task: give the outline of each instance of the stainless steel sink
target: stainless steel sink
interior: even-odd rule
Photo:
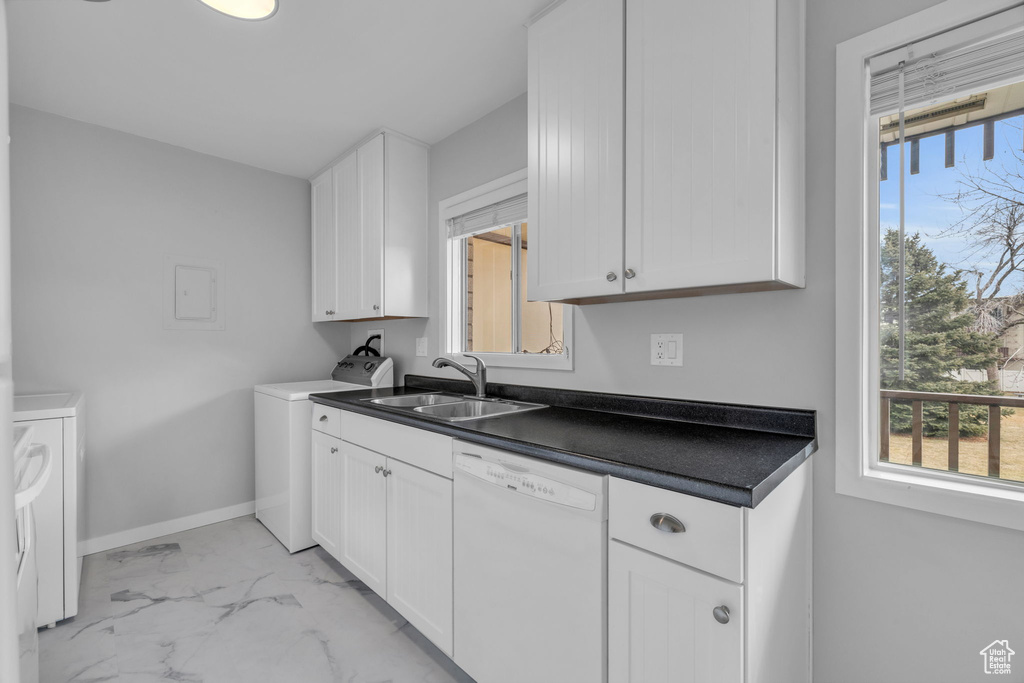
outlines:
[[[429,406],[459,402],[466,400],[462,397],[435,393],[427,393],[425,394],[420,394],[372,399],[368,399],[370,403],[391,407],[402,408],[414,408],[422,406]]]
[[[491,401],[468,398],[462,401],[433,405],[426,405],[414,408],[414,411],[423,415],[451,422],[464,421],[499,416],[512,413],[519,413],[548,407],[542,404],[507,401]]]
[[[423,416],[450,422],[466,421],[523,412],[548,407],[541,404],[503,400],[485,399],[434,392],[390,397],[363,399],[364,401],[384,407],[414,412]]]

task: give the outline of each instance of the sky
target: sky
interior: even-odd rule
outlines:
[[[983,161],[983,126],[975,126],[957,131],[955,139],[956,165],[952,168],[945,168],[945,137],[940,135],[922,139],[920,145],[920,174],[910,175],[910,144],[906,142],[906,201],[905,218],[907,235],[919,234],[938,259],[956,269],[991,271],[991,259],[982,259],[962,236],[941,235],[963,216],[960,207],[941,196],[956,192],[964,169],[969,168],[976,172],[986,165],[997,170],[1003,164],[1024,170],[1019,159],[1024,141],[1024,117],[1015,117],[995,123],[995,159]],[[880,226],[883,233],[890,226],[899,228],[899,149],[897,145],[887,147],[888,179],[880,182],[879,201]],[[1012,294],[1024,290],[1024,271],[1008,279],[1001,294]],[[975,276],[969,276],[969,291],[973,291]]]

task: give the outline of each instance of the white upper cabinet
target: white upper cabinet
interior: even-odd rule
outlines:
[[[313,288],[313,320],[351,320],[427,316],[427,224],[427,148],[422,144],[390,131],[381,131],[344,155],[326,171],[312,180]]]
[[[620,293],[623,252],[623,67],[623,0],[570,0],[554,8],[529,29],[528,95],[529,103],[529,244],[528,293],[530,300],[555,300]]]
[[[529,92],[531,264],[530,299],[586,303],[797,287],[804,285],[803,200],[803,104],[802,5],[800,0],[722,0],[712,3],[684,3],[668,0],[565,0],[530,26]]]

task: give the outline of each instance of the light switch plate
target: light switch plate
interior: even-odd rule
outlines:
[[[682,366],[683,352],[683,334],[651,334],[651,365],[666,366]]]
[[[416,338],[416,353],[415,351],[417,357],[426,357],[428,354],[428,346],[427,344],[428,340],[425,336],[421,338]]]

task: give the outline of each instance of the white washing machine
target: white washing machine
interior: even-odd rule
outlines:
[[[311,535],[311,434],[312,404],[308,399],[310,394],[394,386],[393,361],[385,357],[349,356],[339,362],[332,375],[333,380],[325,380],[255,386],[255,484],[256,516],[281,542],[292,553],[317,545]]]

